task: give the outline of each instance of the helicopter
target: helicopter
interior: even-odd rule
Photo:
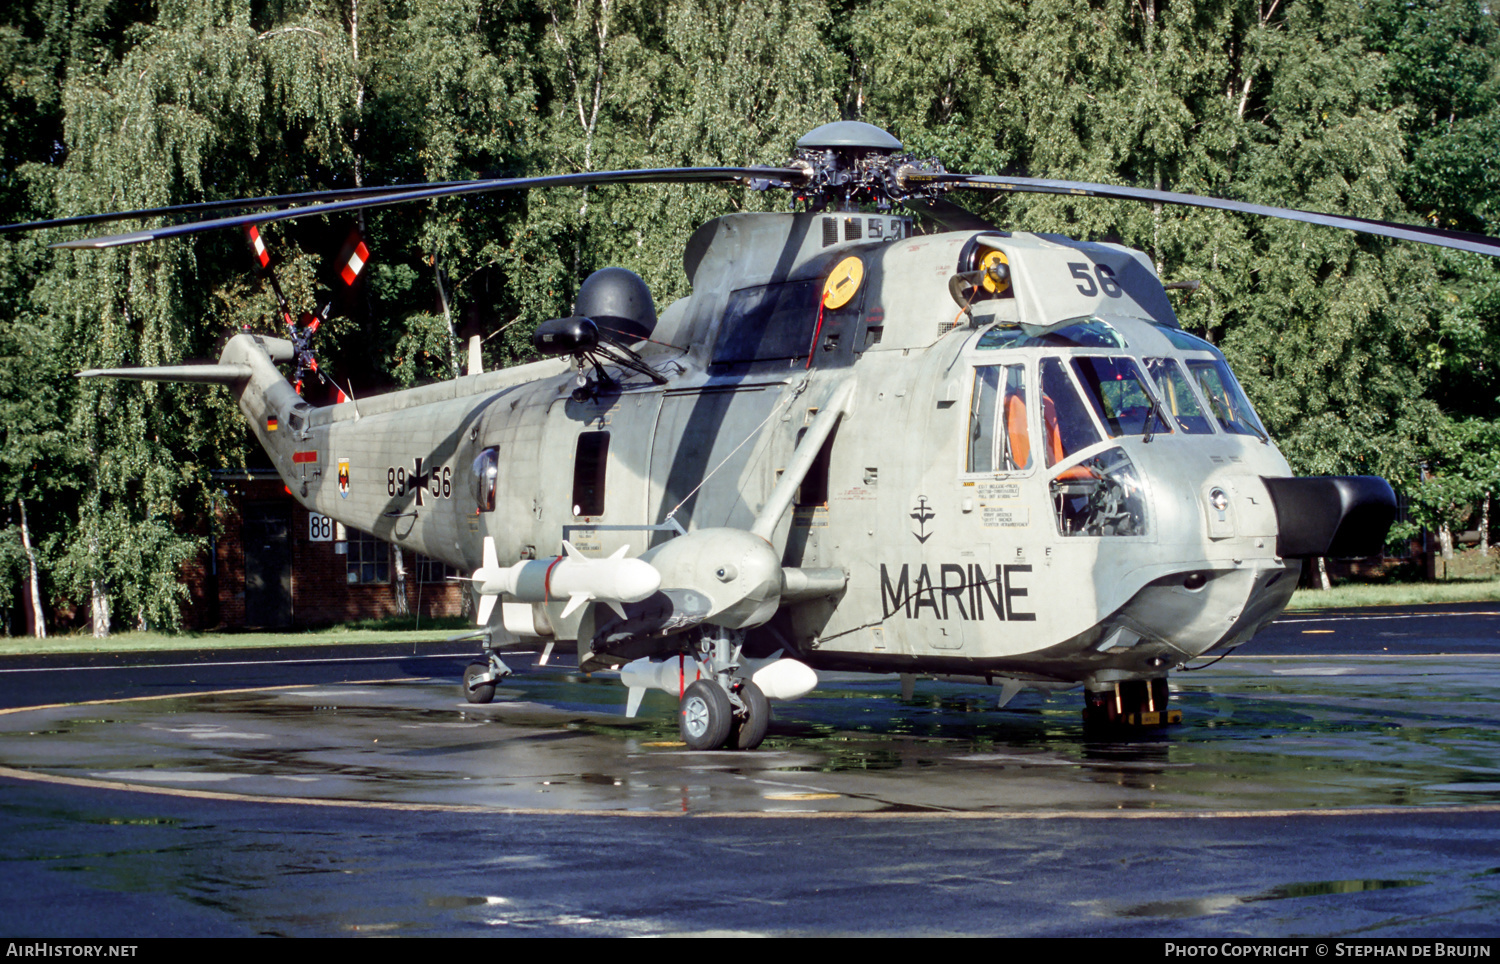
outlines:
[[[1397,511],[1392,487],[1377,476],[1294,477],[1218,348],[1182,329],[1149,257],[1122,245],[995,228],[943,199],[950,190],[1036,192],[1178,204],[1274,217],[1500,256],[1500,241],[1482,236],[1139,188],[948,172],[872,124],[839,120],[806,133],[786,167],[652,169],[480,180],[246,199],[7,226],[2,231],[149,216],[249,212],[57,244],[90,249],[476,192],[612,183],[734,183],[795,193],[800,210],[720,216],[696,229],[682,256],[692,293],[658,312],[645,281],[625,268],[603,268],[582,282],[572,316],[542,322],[532,340],[541,360],[484,372],[472,341],[468,374],[434,384],[315,407],[282,371],[305,353],[293,340],[242,331],[229,338],[217,363],[89,370],[79,375],[225,385],[294,497],[310,510],[472,574],[481,656],[463,674],[466,699],[487,703],[510,670],[501,653],[517,644],[576,646],[581,670],[618,670],[632,716],[649,688],[677,696],[679,733],[690,750],[753,749],[765,739],[773,702],[811,692],[821,671],[900,674],[906,693],[918,675],[999,685],[1001,707],[1023,688],[1083,689],[1086,726],[1148,728],[1181,722],[1167,686],[1173,668],[1247,642],[1286,607],[1307,558],[1376,553]]]

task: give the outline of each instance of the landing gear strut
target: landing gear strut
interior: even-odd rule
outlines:
[[[487,704],[493,700],[498,680],[513,673],[492,648],[492,636],[486,632],[483,636],[483,655],[481,660],[469,664],[465,669],[463,679],[463,692],[468,702],[478,704]]]
[[[1151,679],[1119,680],[1100,690],[1090,689],[1086,691],[1083,719],[1086,728],[1147,728],[1178,724],[1182,720],[1181,710],[1168,709],[1169,695],[1167,680],[1164,676]]]
[[[743,750],[756,749],[765,738],[770,719],[769,702],[759,686],[751,680],[733,676],[739,665],[743,634],[731,632],[717,638],[703,638],[696,657],[699,665],[710,674],[686,686],[678,711],[679,731],[684,742],[691,750],[712,750],[725,747]]]

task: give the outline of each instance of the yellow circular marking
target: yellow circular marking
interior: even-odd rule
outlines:
[[[777,793],[765,794],[763,798],[767,800],[782,801],[806,801],[839,799],[842,794],[822,792],[790,792],[788,793]]]
[[[983,258],[980,263],[979,268],[987,273],[981,275],[983,288],[991,293],[998,294],[1007,290],[1010,284],[1008,279],[997,283],[987,270],[998,264],[1008,265],[1008,260],[1003,252],[996,250],[991,250]]]
[[[682,747],[686,746],[685,742],[679,741],[655,741],[639,744],[644,747]]]
[[[849,302],[859,288],[863,277],[863,263],[858,257],[850,256],[841,261],[833,270],[825,283],[823,295],[824,308],[835,309],[842,307]]]

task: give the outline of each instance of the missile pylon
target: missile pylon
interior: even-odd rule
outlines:
[[[547,559],[521,561],[509,567],[500,567],[493,537],[485,536],[482,565],[471,578],[480,593],[478,623],[487,624],[497,597],[504,594],[524,603],[544,603],[567,596],[568,601],[561,614],[564,619],[587,602],[601,602],[611,607],[622,619],[626,617],[622,603],[642,601],[660,589],[661,575],[649,562],[624,556],[629,546],[622,547],[606,559],[584,557],[569,541],[563,540],[564,555]]]

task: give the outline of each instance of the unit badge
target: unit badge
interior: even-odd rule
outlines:
[[[926,524],[935,517],[935,512],[929,504],[926,495],[920,495],[910,517],[918,522],[919,530],[912,532],[919,543],[925,543],[932,533],[926,531]]]
[[[349,494],[350,482],[350,468],[349,459],[338,459],[338,490],[341,497],[347,498]]]

